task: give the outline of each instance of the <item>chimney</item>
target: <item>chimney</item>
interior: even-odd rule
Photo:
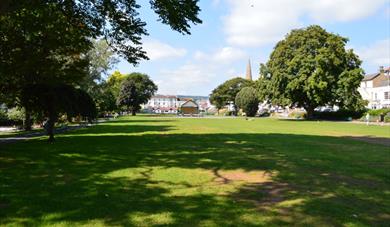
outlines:
[[[246,70],[246,79],[252,81],[252,76],[251,65],[250,60],[249,58]]]
[[[379,69],[379,71],[382,75],[384,72],[384,66],[380,66]]]

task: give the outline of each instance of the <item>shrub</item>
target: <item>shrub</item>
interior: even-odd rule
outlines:
[[[4,111],[6,110],[0,109],[0,125],[8,125],[9,119],[6,112]]]
[[[22,125],[23,123],[25,113],[24,110],[19,107],[15,107],[8,110],[7,115],[8,119],[15,125]]]
[[[390,123],[390,116],[385,116],[384,120],[386,123]]]
[[[343,110],[339,110],[335,112],[316,112],[314,113],[314,117],[315,119],[332,120],[340,120],[344,121],[346,120],[357,119],[361,118],[364,114],[364,111],[355,111]]]
[[[302,119],[306,118],[306,113],[304,112],[298,111],[294,111],[288,114],[288,116],[289,118]]]
[[[389,113],[390,113],[390,108],[386,108],[382,109],[378,109],[368,110],[367,112],[372,116],[380,116],[381,114],[385,114],[385,115]]]
[[[257,92],[255,91],[257,90],[252,87],[243,87],[237,94],[235,101],[237,106],[242,109],[242,110],[248,117],[252,117],[256,115],[258,109],[259,101],[257,97]]]

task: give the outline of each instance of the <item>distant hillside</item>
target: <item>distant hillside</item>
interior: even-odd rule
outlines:
[[[210,98],[207,96],[198,96],[182,95],[177,95],[178,98],[189,98],[195,100],[206,100]]]

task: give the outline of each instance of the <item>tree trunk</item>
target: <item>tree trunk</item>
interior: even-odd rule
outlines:
[[[310,106],[306,107],[305,108],[305,109],[307,113],[307,114],[306,118],[309,119],[313,119],[314,117],[314,107]]]
[[[26,107],[25,110],[25,118],[23,124],[24,122],[24,130],[29,131],[33,130],[32,129],[32,125],[31,114],[30,109],[29,111]]]
[[[136,111],[134,110],[132,110],[132,116],[136,116]]]
[[[54,129],[56,118],[55,116],[51,115],[50,114],[47,124],[47,133],[49,137],[48,140],[49,142],[53,142],[55,141],[54,134]]]

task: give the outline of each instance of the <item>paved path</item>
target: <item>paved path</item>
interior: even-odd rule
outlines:
[[[11,143],[21,141],[42,136],[47,135],[45,131],[42,131],[38,132],[33,132],[20,135],[13,136],[9,137],[0,138],[0,144]],[[69,131],[87,127],[92,126],[97,124],[85,124],[86,125],[68,126],[57,128],[55,130],[55,134],[60,134]],[[98,120],[98,122],[96,123],[101,123],[109,120]]]
[[[46,132],[42,131],[38,132],[26,133],[25,134],[8,137],[0,138],[0,144],[18,142],[16,141],[21,141],[25,140],[42,136],[47,135]],[[85,127],[88,127],[86,126],[81,125],[79,126],[69,126],[58,128],[55,129],[55,134],[58,134],[63,133],[68,131],[77,129]]]

